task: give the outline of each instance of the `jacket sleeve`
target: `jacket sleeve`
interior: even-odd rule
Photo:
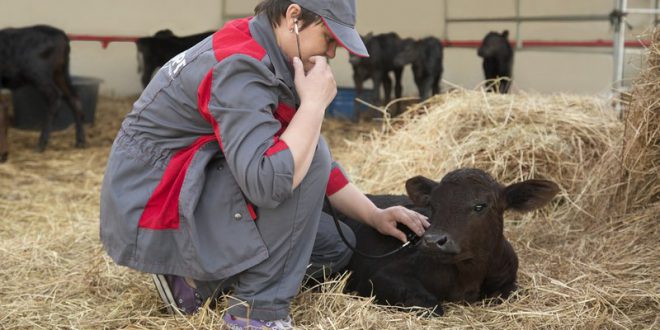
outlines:
[[[340,190],[344,187],[350,182],[349,177],[339,163],[334,160],[331,163],[331,169],[326,188],[326,195],[330,196]],[[320,138],[326,143],[323,137]]]
[[[287,145],[279,139],[280,122],[272,115],[279,103],[278,93],[279,83],[273,73],[260,61],[249,56],[237,54],[225,59],[214,67],[209,85],[211,89],[206,111],[212,118],[214,130],[230,169],[246,198],[258,207],[273,208],[292,195],[293,169],[293,157]]]

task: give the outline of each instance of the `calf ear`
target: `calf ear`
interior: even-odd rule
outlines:
[[[502,33],[502,35],[504,38],[508,38],[509,32],[508,30],[504,30]]]
[[[513,184],[506,187],[503,192],[507,204],[506,209],[512,209],[523,212],[531,211],[539,208],[547,204],[559,191],[558,185],[551,181],[543,180],[528,180],[522,182]]]
[[[432,180],[422,176],[415,176],[415,177],[408,179],[405,184],[407,193],[409,197],[417,206],[424,207],[430,205],[430,194],[434,186],[439,184]]]

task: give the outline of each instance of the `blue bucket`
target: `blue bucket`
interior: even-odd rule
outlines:
[[[326,114],[329,117],[344,119],[353,121],[357,121],[359,117],[359,113],[367,108],[366,106],[354,100],[358,97],[368,102],[371,98],[372,91],[369,89],[364,89],[361,95],[359,96],[354,88],[344,87],[338,87],[336,96],[327,109]]]
[[[14,112],[14,120],[12,126],[15,128],[29,130],[40,130],[46,117],[47,109],[48,105],[44,96],[35,88],[31,85],[25,85],[12,92],[12,101]],[[84,115],[84,123],[94,123],[99,85],[102,81],[101,79],[79,76],[72,76],[72,84],[80,99]],[[57,109],[57,114],[53,121],[52,131],[64,130],[74,122],[70,107],[62,98]]]

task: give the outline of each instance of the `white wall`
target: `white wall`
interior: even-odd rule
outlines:
[[[51,24],[73,34],[136,36],[150,35],[163,28],[169,28],[180,36],[220,28],[224,18],[250,14],[258,0],[202,0],[186,1],[164,0],[0,0],[0,28],[12,26],[16,27],[37,24]],[[362,0],[358,0],[358,30],[364,34],[369,32],[380,33],[395,31],[402,37],[423,37],[428,35],[455,40],[480,40],[488,31],[509,29],[512,37],[516,34],[516,23],[451,23],[445,28],[445,1],[448,18],[515,16],[515,0]],[[536,50],[517,50],[514,66],[514,89],[531,90],[543,92],[603,93],[610,89],[612,76],[612,57],[607,48],[583,53]],[[120,42],[111,43],[106,50],[97,42],[73,41],[72,46],[72,74],[98,77],[104,80],[100,91],[105,94],[128,95],[140,93],[141,88],[137,71],[136,51],[134,43]],[[612,30],[607,22],[595,22],[569,23],[524,23],[519,27],[522,39],[555,40],[612,40]],[[606,15],[614,8],[615,0],[521,0],[521,16],[558,15]],[[478,85],[482,79],[481,62],[474,49],[449,48],[445,50],[445,79],[468,88]],[[339,86],[352,86],[351,71],[345,50],[338,50],[336,58],[332,62]],[[652,20],[651,16],[630,15],[629,20],[635,29],[626,37],[632,41]],[[641,62],[636,50],[631,50],[627,60],[626,75],[633,76]],[[410,70],[404,70],[404,95],[416,94]],[[629,6],[635,8],[648,8],[654,0],[629,0]]]
[[[170,28],[174,33],[182,35],[191,34],[218,28],[221,22],[221,3],[216,0],[179,1],[173,0],[87,0],[0,0],[0,28],[25,26],[37,24],[48,24],[62,29],[71,34],[130,36],[141,36],[150,35],[163,28]],[[94,76],[103,79],[100,92],[105,94],[126,95],[137,94],[142,90],[137,71],[136,46],[131,42],[113,42],[104,50],[99,42],[79,41],[72,41],[71,70],[74,75]]]

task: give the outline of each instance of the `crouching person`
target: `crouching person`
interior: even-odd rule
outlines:
[[[322,213],[324,195],[328,195],[332,205],[342,213],[371,225],[379,231],[406,241],[405,235],[395,227],[399,221],[421,235],[429,223],[423,216],[399,207],[379,209],[348,180],[333,160],[320,132],[325,110],[336,94],[336,82],[326,59],[334,57],[337,44],[360,56],[369,56],[355,28],[355,0],[267,0],[257,5],[254,17],[232,21],[208,38],[172,59],[157,73],[124,120],[112,147],[101,191],[101,238],[104,248],[116,263],[151,274],[162,299],[173,311],[189,314],[195,313],[207,299],[214,299],[224,290],[232,290],[228,309],[223,318],[230,328],[291,328],[290,305],[307,271],[316,275],[340,270],[348,263],[351,254],[341,240],[328,215]]]

